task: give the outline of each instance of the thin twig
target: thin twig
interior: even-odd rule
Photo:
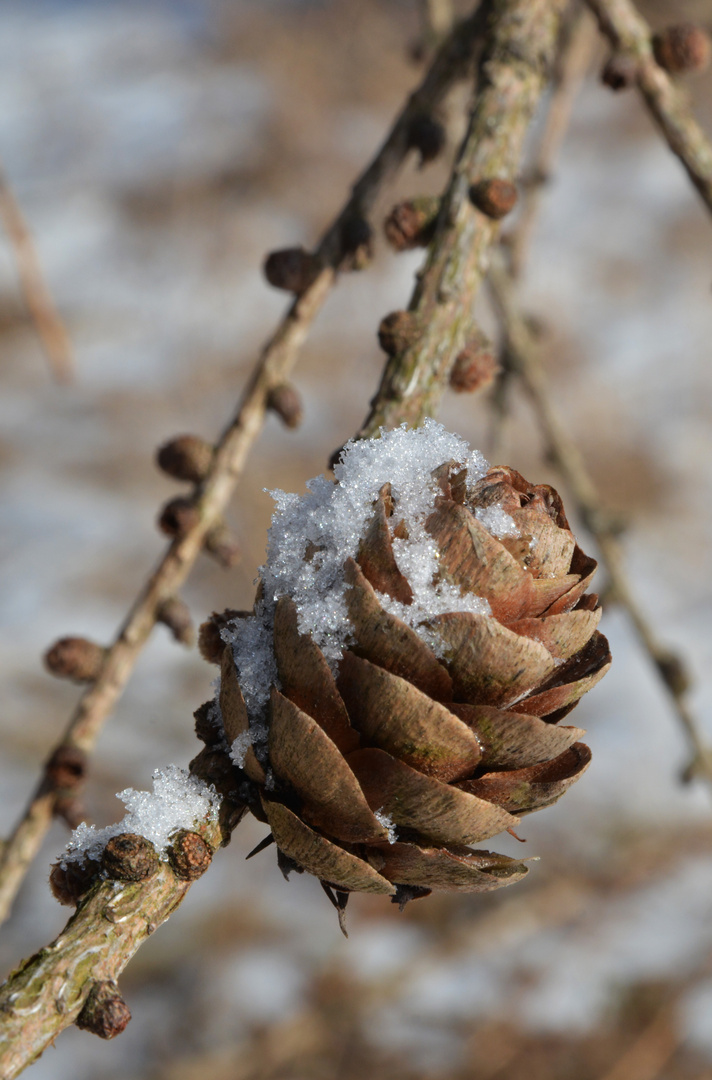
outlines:
[[[579,517],[595,538],[617,599],[627,612],[640,641],[663,685],[694,754],[694,769],[712,785],[712,752],[705,742],[698,723],[686,700],[687,683],[681,661],[660,643],[632,591],[624,569],[624,559],[614,522],[606,511],[577,446],[568,434],[551,401],[536,341],[516,302],[513,280],[500,260],[493,259],[490,267],[489,282],[494,300],[500,314],[509,365],[520,378],[531,400],[552,459],[565,480],[576,503]]]
[[[544,127],[531,165],[516,227],[508,239],[512,272],[515,277],[520,277],[530,247],[543,195],[550,180],[554,164],[569,126],[574,103],[591,64],[598,38],[595,24],[585,9],[577,6],[573,12],[555,69],[554,79]]]
[[[413,333],[408,343],[389,359],[368,416],[358,435],[372,437],[380,427],[392,427],[404,421],[416,426],[436,411],[455,357],[464,346],[473,324],[473,304],[486,272],[489,251],[499,232],[499,221],[474,207],[469,195],[472,183],[495,178],[511,182],[518,171],[526,130],[546,84],[565,0],[493,0],[484,7],[496,21],[496,29],[482,57],[478,74],[479,85],[468,128],[440,209],[435,235],[414,290],[408,310]]]
[[[544,123],[533,159],[528,168],[529,176],[523,192],[518,218],[514,229],[503,238],[508,250],[510,270],[517,279],[521,276],[529,253],[543,197],[550,181],[555,162],[564,140],[571,118],[574,103],[588,71],[598,38],[593,20],[580,5],[576,4],[565,20],[559,54],[555,63],[553,82]],[[513,376],[505,368],[498,378],[491,400],[491,419],[487,442],[487,454],[494,461],[502,458],[505,426],[510,406]]]
[[[637,84],[653,117],[672,150],[681,161],[707,207],[712,211],[712,143],[691,114],[686,97],[654,59],[652,49],[650,28],[629,0],[585,0],[597,19],[601,30],[608,38],[615,50],[628,55],[635,61]]]
[[[59,383],[68,383],[74,378],[74,360],[69,336],[57,310],[43,274],[39,258],[32,237],[21,210],[4,173],[0,167],[0,215],[15,256],[21,289],[29,314],[33,321],[54,377]]]
[[[209,474],[194,492],[199,521],[183,535],[173,540],[141,590],[112,645],[108,648],[98,678],[81,696],[62,739],[47,760],[61,747],[76,748],[90,752],[104,723],[122,693],[140,653],[153,628],[162,604],[178,592],[202,549],[205,536],[222,515],[245,466],[247,456],[262,427],[269,391],[286,380],[312,323],[333,286],[342,257],[342,229],[356,215],[366,215],[385,183],[392,177],[410,151],[409,130],[413,117],[433,108],[471,65],[473,51],[482,23],[478,12],[458,25],[433,62],[420,85],[409,98],[372,162],[357,180],[346,205],[324,235],[316,252],[323,267],[308,288],[296,298],[258,359],[236,413],[220,437]],[[56,797],[46,769],[23,816],[0,853],[0,922],[7,917],[11,904],[52,820]]]

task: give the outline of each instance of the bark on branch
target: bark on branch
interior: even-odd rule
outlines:
[[[388,360],[378,392],[358,436],[373,437],[381,426],[390,428],[405,421],[416,426],[435,412],[447,382],[449,372],[472,327],[474,301],[487,272],[490,248],[499,233],[499,220],[475,206],[470,195],[472,185],[492,179],[515,181],[520,164],[525,134],[549,77],[565,0],[495,0],[485,5],[493,27],[479,66],[477,91],[467,132],[442,203],[435,234],[408,308],[412,331],[409,341]]]

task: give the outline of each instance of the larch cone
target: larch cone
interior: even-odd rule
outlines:
[[[318,877],[341,913],[351,892],[383,893],[401,904],[436,890],[480,892],[515,883],[527,873],[525,862],[477,847],[492,836],[515,827],[523,816],[555,802],[586,770],[591,756],[580,729],[561,722],[610,666],[608,642],[597,630],[601,612],[596,596],[586,592],[597,564],[578,547],[555,489],[531,484],[510,468],[468,469],[468,463],[449,460],[430,470],[428,511],[420,513],[421,547],[433,569],[428,587],[438,600],[432,613],[409,614],[427,593],[407,573],[413,517],[401,512],[400,484],[381,483],[350,554],[342,547],[339,587],[345,622],[339,659],[304,628],[299,595],[281,594],[271,570],[264,572],[256,608],[273,650],[272,685],[249,715],[238,667],[241,657],[239,645],[226,644],[222,657],[219,708],[239,787],[256,816],[268,824],[284,870],[308,871]],[[319,562],[321,546],[311,538],[304,542],[303,563]],[[443,610],[443,596],[457,598],[452,610]]]

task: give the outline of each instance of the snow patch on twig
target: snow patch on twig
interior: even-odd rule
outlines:
[[[83,862],[87,859],[100,859],[104,848],[111,838],[122,833],[138,834],[149,840],[164,859],[171,836],[182,829],[190,829],[199,823],[216,820],[221,798],[214,788],[175,765],[169,765],[153,773],[153,793],[127,788],[116,796],[126,804],[127,812],[121,821],[103,828],[82,823],[74,830],[64,853],[59,860],[64,869],[69,862]]]

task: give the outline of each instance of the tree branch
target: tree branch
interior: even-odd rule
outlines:
[[[493,0],[485,5],[494,26],[479,67],[477,92],[466,135],[443,199],[435,234],[424,267],[420,272],[408,309],[408,340],[395,350],[385,367],[383,378],[359,437],[372,437],[381,426],[392,427],[404,421],[416,425],[436,411],[455,357],[464,346],[473,324],[473,305],[487,270],[489,251],[499,232],[499,219],[474,206],[471,197],[471,185],[495,179],[513,182],[519,167],[525,133],[546,84],[557,41],[559,22],[566,0]]]
[[[608,38],[614,49],[631,57],[635,62],[637,84],[653,117],[672,150],[681,161],[694,185],[708,208],[712,211],[712,144],[690,112],[685,95],[673,82],[653,56],[650,29],[629,0],[585,0],[597,19],[601,30]]]
[[[311,284],[296,298],[259,357],[236,412],[219,439],[210,472],[194,493],[198,521],[172,542],[142,588],[111,646],[107,649],[101,671],[93,684],[82,694],[62,739],[49,755],[42,776],[20,822],[0,852],[0,921],[5,919],[28,868],[37,853],[55,812],[56,794],[47,766],[58,749],[67,748],[90,752],[103,725],[123,692],[139,655],[154,626],[162,604],[179,591],[201,551],[206,535],[220,518],[244,469],[249,451],[261,431],[270,389],[285,381],[312,324],[330,292],[342,259],[342,230],[357,215],[367,215],[384,184],[395,174],[410,150],[409,131],[413,118],[436,107],[455,82],[467,73],[483,22],[478,11],[453,29],[418,88],[410,96],[372,162],[355,182],[350,198],[322,238],[316,252],[321,268]]]

